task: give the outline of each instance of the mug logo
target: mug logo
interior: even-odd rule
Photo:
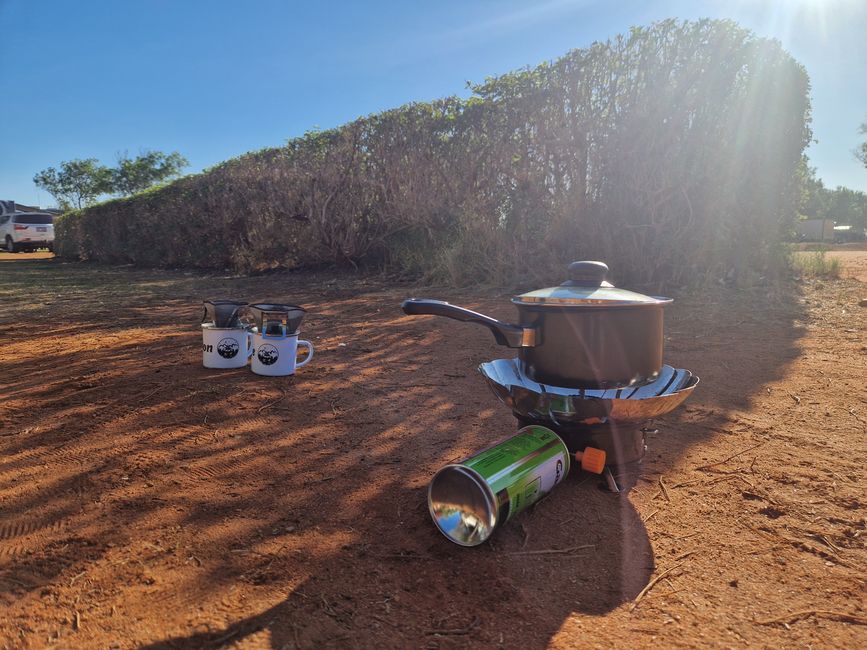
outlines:
[[[279,354],[277,349],[275,346],[268,344],[262,344],[257,351],[257,357],[262,364],[269,366],[274,364],[278,360]]]
[[[220,356],[226,359],[234,358],[239,353],[239,346],[238,342],[231,338],[226,337],[220,340],[217,347],[217,351]]]

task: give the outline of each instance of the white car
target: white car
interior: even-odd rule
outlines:
[[[46,248],[52,252],[54,247],[54,233],[53,218],[52,214],[33,212],[14,212],[0,215],[0,238],[6,251],[14,253],[27,250],[31,251],[41,248]]]

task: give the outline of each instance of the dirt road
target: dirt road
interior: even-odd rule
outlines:
[[[666,360],[703,378],[693,398],[680,411],[652,424],[642,478],[635,489],[621,497],[599,490],[597,478],[575,473],[551,495],[475,549],[462,549],[445,540],[429,521],[424,493],[433,471],[515,430],[514,419],[487,390],[474,368],[482,361],[509,355],[481,328],[444,320],[404,317],[397,307],[405,296],[423,294],[511,317],[508,292],[429,290],[321,273],[237,278],[71,264],[19,255],[0,258],[0,591],[0,647],[464,648],[707,647],[862,647],[867,645],[865,496],[867,339],[865,329],[867,286],[854,278],[678,299],[666,318]],[[301,332],[316,345],[316,357],[293,378],[258,378],[246,370],[215,371],[202,368],[197,324],[202,298],[287,299],[311,309]]]

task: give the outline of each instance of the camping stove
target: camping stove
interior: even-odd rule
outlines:
[[[502,359],[480,364],[479,370],[498,399],[511,409],[520,426],[541,425],[550,428],[561,437],[572,454],[589,446],[605,450],[607,459],[605,478],[608,489],[615,492],[627,490],[635,484],[646,448],[644,426],[650,419],[662,416],[678,407],[692,392],[700,379],[689,371],[665,365],[653,380],[625,387],[601,389],[580,389],[541,384],[530,379],[522,373],[517,359]]]

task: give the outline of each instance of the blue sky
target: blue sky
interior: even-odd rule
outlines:
[[[286,0],[0,0],[0,91],[4,95],[0,119],[0,198],[47,206],[54,201],[31,183],[35,172],[68,159],[93,157],[112,165],[118,153],[152,149],[182,152],[196,171],[250,150],[277,145],[314,127],[325,128],[411,101],[466,94],[465,83],[558,57],[565,52],[663,18],[727,17],[762,35],[776,37],[807,69],[812,79],[814,144],[808,152],[826,186],[844,185],[867,192],[867,171],[851,153],[861,139],[857,127],[867,120],[867,0],[591,0],[387,2],[293,2]]]

